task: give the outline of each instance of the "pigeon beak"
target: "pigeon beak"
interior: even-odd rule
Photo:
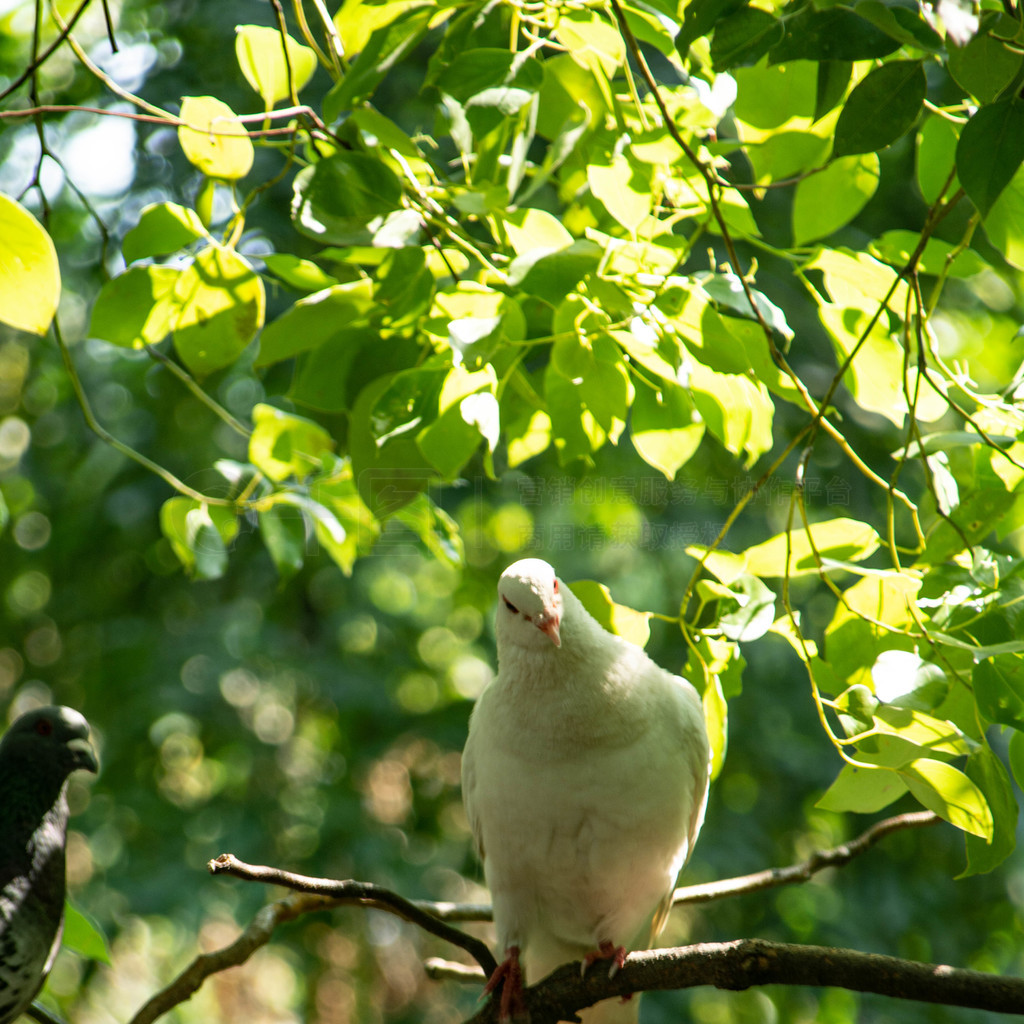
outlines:
[[[75,768],[97,773],[99,768],[97,756],[92,746],[86,738],[76,738],[68,741],[66,746],[72,751]]]
[[[536,626],[551,640],[555,647],[560,647],[561,643],[559,630],[560,624],[559,616],[553,612],[549,612],[545,610],[536,619]]]

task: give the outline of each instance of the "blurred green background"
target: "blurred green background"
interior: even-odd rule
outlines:
[[[11,520],[0,538],[0,704],[8,721],[31,704],[53,700],[80,708],[93,725],[103,760],[99,779],[73,780],[69,876],[72,899],[111,937],[112,966],[62,952],[45,998],[74,1024],[123,1021],[199,952],[226,945],[272,893],[258,885],[208,877],[204,864],[221,852],[310,874],[374,881],[414,898],[484,899],[458,792],[459,756],[472,703],[494,670],[493,593],[501,568],[527,553],[548,558],[564,579],[598,578],[621,604],[672,615],[693,567],[684,546],[711,541],[752,478],[728,455],[706,443],[671,485],[626,450],[603,449],[588,475],[561,468],[549,453],[492,483],[479,471],[432,497],[458,521],[467,547],[461,570],[427,555],[408,532],[392,527],[349,579],[312,550],[300,574],[282,584],[259,538],[243,530],[221,581],[188,582],[157,525],[167,487],[87,433],[55,345],[0,328],[0,486]],[[1017,855],[993,875],[954,880],[963,865],[963,837],[946,825],[895,835],[846,868],[801,885],[674,912],[664,943],[754,937],[844,946],[1008,973],[1021,972],[1024,873]],[[729,754],[685,881],[707,881],[788,863],[859,833],[870,821],[813,809],[840,766],[818,724],[804,670],[782,639],[772,635],[747,646],[742,695],[730,702]],[[452,952],[385,914],[352,909],[291,923],[246,967],[219,976],[172,1016],[181,1021],[448,1022],[470,1013],[478,991],[425,979],[422,958]],[[148,358],[84,339],[90,301],[117,259],[54,162],[42,167],[65,279],[61,322],[100,420],[142,451],[156,442],[172,470],[243,455],[237,440]],[[245,111],[254,105],[230,53],[236,23],[272,23],[271,6],[251,0],[123,3],[112,70],[128,87],[164,105],[201,90]],[[148,201],[193,199],[198,183],[169,130],[137,132],[131,122],[73,114],[57,123],[50,140],[116,240]],[[645,1022],[982,1022],[991,1015],[829,991],[774,988],[737,994],[708,989],[645,996]],[[962,335],[978,337],[978,350],[962,352],[977,376],[1005,382],[1015,367],[986,364],[985,335],[1011,329],[1020,298],[993,275],[984,286],[1006,295],[1002,306],[954,281]],[[881,497],[825,452],[811,461],[808,504],[874,523],[884,515]],[[909,226],[920,213],[908,188],[912,153],[889,151],[881,189],[848,236],[852,247],[886,227]],[[783,275],[762,272],[759,281],[802,337],[802,378],[827,382],[835,369],[830,347]],[[0,188],[16,196],[31,180],[39,148],[32,123],[0,130]],[[777,484],[758,495],[725,545],[737,550],[784,528],[790,493]],[[415,97],[427,48],[388,80],[390,114],[408,130],[430,131],[433,112]],[[34,4],[0,2],[0,83],[24,68]],[[288,224],[288,189],[282,185],[253,211],[242,251],[263,252]],[[848,420],[848,435],[881,468],[902,438],[876,418]],[[87,104],[100,87],[80,69],[58,60],[47,85],[62,102]],[[243,414],[261,397],[253,377],[229,371],[211,380],[217,400]],[[809,635],[820,635],[835,606],[810,584],[797,581],[793,593]],[[654,621],[649,651],[661,665],[678,670],[686,654],[676,627]],[[104,53],[98,6],[82,32]],[[775,418],[778,444],[790,435],[782,403]]]

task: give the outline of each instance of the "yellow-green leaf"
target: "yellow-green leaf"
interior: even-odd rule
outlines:
[[[265,294],[263,284],[244,258],[232,249],[214,245],[200,252],[191,266],[182,271],[174,288],[174,300],[178,308],[174,339],[175,346],[189,370],[198,375],[204,375],[232,364],[252,340],[263,324],[265,315]]]
[[[273,28],[255,25],[236,26],[235,52],[240,68],[247,81],[262,98],[269,111],[278,101],[289,99],[293,89],[296,94],[306,85],[316,70],[317,60],[315,51]],[[289,69],[291,77],[291,89],[289,85]],[[284,57],[287,47],[287,63]]]
[[[993,817],[987,801],[978,787],[962,772],[947,763],[927,758],[921,758],[901,769],[900,774],[913,794],[921,804],[962,830],[990,841],[993,834]]]
[[[180,118],[183,123],[178,130],[179,142],[188,160],[208,177],[231,181],[244,177],[250,171],[254,157],[254,149],[244,126],[229,106],[214,96],[184,97],[181,108]]]
[[[590,614],[606,629],[641,647],[645,646],[649,639],[650,633],[649,621],[652,613],[637,610],[615,602],[607,586],[593,580],[581,580],[571,584],[571,589]]]
[[[334,440],[320,425],[308,419],[290,414],[269,405],[260,403],[253,408],[254,429],[249,442],[249,458],[270,480],[281,481],[291,476],[301,479],[320,468],[322,456],[334,447]]]
[[[55,248],[49,234],[28,211],[13,199],[0,192],[0,320],[14,328],[41,335],[46,332],[56,312],[61,290],[60,272]]]
[[[874,813],[882,809],[907,792],[907,784],[898,773],[887,768],[870,768],[848,765],[844,765],[836,779],[815,805],[820,808],[836,812]]]
[[[816,572],[819,566],[814,551],[822,558],[847,562],[857,562],[870,556],[880,546],[880,539],[876,531],[869,524],[846,518],[838,518],[779,534],[745,551],[748,571],[757,576],[791,576]]]
[[[631,438],[634,446],[644,461],[664,474],[668,480],[674,480],[677,472],[695,453],[704,435],[704,424],[696,414],[693,404],[683,387],[665,382],[658,393],[647,387],[640,387],[635,394],[631,416]]]

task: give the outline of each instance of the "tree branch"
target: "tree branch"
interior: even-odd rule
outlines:
[[[676,888],[672,905],[704,903],[729,896],[734,896],[776,887],[804,882],[823,869],[842,866],[866,851],[887,835],[904,829],[924,827],[938,823],[941,819],[930,810],[897,815],[878,822],[852,840],[829,849],[816,851],[804,861],[784,868],[774,868],[744,876],[703,884]]]
[[[418,926],[424,930],[468,952],[488,975],[496,968],[497,962],[484,942],[451,926],[432,913],[428,903],[414,903],[391,891],[371,883],[349,880],[342,881],[304,876],[270,867],[246,864],[229,854],[223,854],[208,863],[211,874],[228,874],[242,879],[280,885],[301,893],[330,897],[334,906],[357,905],[388,911]]]
[[[574,1019],[576,1012],[600,1000],[650,990],[682,989],[704,985],[735,991],[761,985],[778,984],[841,988],[899,998],[1024,1016],[1024,980],[844,949],[777,943],[759,939],[740,939],[734,941],[631,953],[622,969],[611,979],[602,969],[592,969],[583,977],[579,963],[564,965],[524,993],[532,1024],[553,1024]],[[490,1024],[497,1021],[497,1000],[489,1000],[467,1024]]]

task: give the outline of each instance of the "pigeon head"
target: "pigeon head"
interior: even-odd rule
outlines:
[[[58,706],[44,706],[25,713],[14,722],[0,741],[0,760],[8,763],[19,762],[31,763],[38,772],[44,765],[62,781],[75,770],[83,769],[94,773],[98,771],[98,762],[94,749],[89,741],[90,728],[85,718],[73,708]]]
[[[563,597],[560,591],[560,582],[551,566],[543,560],[530,558],[515,562],[503,572],[498,585],[497,633],[500,639],[524,647],[533,649],[542,648],[552,644],[556,647],[561,647],[560,628],[563,614]]]

